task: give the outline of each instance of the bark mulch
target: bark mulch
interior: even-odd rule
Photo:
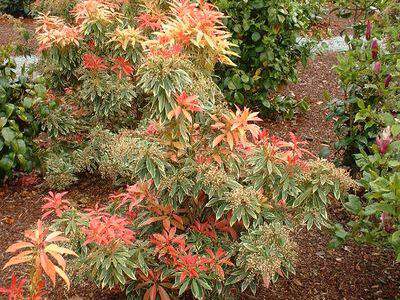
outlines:
[[[288,84],[282,92],[282,94],[286,94],[293,93],[297,101],[301,101],[302,99],[306,99],[310,106],[309,110],[303,113],[299,113],[293,121],[279,120],[266,122],[264,125],[271,133],[285,139],[289,139],[289,132],[293,132],[298,137],[302,140],[308,142],[307,148],[317,155],[322,148],[329,147],[333,155],[334,151],[333,143],[337,140],[333,130],[333,123],[326,121],[327,107],[327,100],[324,95],[329,95],[334,98],[339,98],[343,96],[339,85],[337,76],[332,68],[337,62],[336,53],[326,53],[316,57],[314,60],[310,60],[306,68],[300,67],[298,83],[294,83]]]
[[[23,44],[32,49],[34,49],[36,44],[35,39],[34,41],[35,21],[32,19],[14,19],[16,18],[1,16],[0,14],[0,45],[5,45],[12,44],[14,45],[19,44]],[[15,23],[21,23],[21,27],[26,29],[30,34],[30,39],[27,44],[23,39],[21,35],[18,31],[18,27]]]

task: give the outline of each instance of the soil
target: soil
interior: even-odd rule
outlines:
[[[334,5],[329,5],[327,9],[327,13],[320,22],[316,23],[310,30],[310,35],[316,35],[324,37],[337,36],[341,35],[345,33],[350,34],[352,31],[352,18],[342,18],[338,17],[334,9]]]
[[[351,243],[340,249],[328,250],[327,245],[331,237],[329,233],[316,230],[308,231],[304,229],[296,234],[295,239],[299,246],[299,255],[296,273],[288,279],[282,278],[268,289],[261,288],[256,297],[243,295],[242,299],[386,299],[394,299],[400,296],[400,269],[394,261],[393,252]],[[297,99],[308,98],[310,110],[300,115],[293,121],[276,121],[263,124],[274,134],[286,139],[291,131],[309,143],[307,147],[316,154],[326,145],[331,148],[335,140],[332,124],[325,120],[326,106],[325,91],[336,97],[342,96],[335,73],[332,69],[337,61],[335,52],[315,57],[306,68],[299,68],[299,83],[287,85],[284,92],[292,91]],[[33,226],[41,216],[42,197],[48,192],[39,179],[34,176],[25,176],[0,188],[0,267],[11,257],[3,252],[10,244],[22,238],[24,230]],[[78,206],[85,207],[103,199],[114,190],[107,182],[94,178],[83,180],[71,189],[68,198]],[[48,295],[48,299],[124,299],[117,291],[103,291],[87,283],[72,280],[73,285],[68,293],[60,284]],[[0,20],[0,44],[15,42],[12,27],[9,21]],[[8,286],[11,273],[22,276],[25,270],[19,266],[0,272],[0,286]],[[322,25],[339,32],[345,23],[330,15],[325,21],[327,25]],[[334,216],[341,218],[342,212],[340,205],[332,208]],[[31,31],[32,21],[23,21]]]
[[[295,274],[287,280],[282,278],[275,284],[268,289],[262,288],[259,299],[267,300],[288,299],[385,299],[396,299],[400,294],[399,284],[400,280],[400,269],[394,258],[393,253],[371,247],[351,244],[336,250],[328,250],[327,245],[331,238],[331,234],[315,230],[308,232],[305,228],[301,232],[297,233],[295,239],[299,246],[299,256]]]
[[[289,132],[293,132],[298,137],[302,140],[307,142],[306,148],[307,148],[316,155],[320,152],[322,148],[327,147],[331,150],[331,158],[334,153],[334,149],[333,145],[336,139],[333,129],[333,123],[326,121],[327,107],[327,103],[326,94],[333,98],[339,98],[343,96],[339,85],[337,76],[332,68],[337,62],[336,53],[326,53],[318,56],[314,60],[310,60],[305,68],[299,66],[299,78],[298,83],[288,84],[280,94],[288,94],[293,93],[297,101],[304,99],[309,103],[310,107],[308,111],[300,113],[290,122],[283,120],[278,120],[266,123],[264,126],[269,129],[272,134],[284,139],[289,139]]]
[[[0,15],[0,45],[6,45],[11,44],[16,45],[16,44],[20,45],[24,45],[31,49],[34,49],[36,43],[33,37],[35,26],[35,21],[32,19],[27,19],[19,18],[17,19],[10,16],[5,16]],[[24,41],[20,33],[19,27],[26,29],[30,33],[30,38],[28,42]]]

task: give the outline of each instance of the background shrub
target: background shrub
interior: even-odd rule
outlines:
[[[62,16],[68,19],[72,18],[71,17],[70,14],[70,10],[73,8],[77,1],[65,0],[40,0],[33,3],[32,3],[30,7],[31,11],[32,14],[36,15],[40,13],[50,13],[51,15],[58,16]]]
[[[21,74],[17,76],[15,64],[9,56],[13,48],[6,48],[2,47],[0,50],[0,140],[0,179],[3,179],[5,175],[12,175],[12,171],[20,169],[27,171],[31,170],[33,165],[33,149],[34,145],[32,140],[38,132],[40,124],[37,120],[36,113],[36,107],[41,103],[45,96],[47,91],[44,85],[38,80],[33,80],[31,75],[23,69]]]
[[[340,224],[336,225],[335,236],[330,246],[336,246],[342,243],[347,239],[352,238],[359,242],[367,243],[380,246],[390,247],[396,251],[396,259],[400,262],[400,152],[400,121],[395,126],[387,127],[379,136],[375,144],[371,147],[369,155],[364,151],[356,155],[356,162],[362,173],[362,177],[360,183],[364,190],[364,195],[350,195],[348,199],[344,204],[344,208],[353,216],[352,220],[348,222],[345,230]]]
[[[34,1],[32,0],[0,0],[0,12],[3,13],[10,14],[16,16],[24,16],[28,15],[29,11],[29,5]]]
[[[375,1],[373,5],[369,2],[354,0],[346,3],[338,12],[354,18],[353,30],[355,38],[348,40],[352,50],[341,56],[337,69],[345,95],[344,99],[334,100],[331,104],[331,119],[335,120],[335,130],[339,138],[336,147],[344,153],[344,163],[352,167],[360,179],[358,183],[363,188],[360,192],[349,196],[343,205],[349,215],[346,223],[336,224],[334,238],[329,246],[335,247],[349,239],[364,243],[395,249],[397,261],[400,260],[400,143],[400,104],[399,100],[400,72],[399,65],[400,33],[398,9],[398,1]],[[365,37],[360,37],[365,30]],[[337,2],[343,6],[342,1]]]
[[[354,39],[350,41],[352,50],[339,57],[339,63],[336,68],[342,88],[345,93],[344,99],[334,99],[330,105],[331,113],[328,118],[335,120],[334,128],[340,140],[334,146],[344,153],[343,164],[355,167],[354,155],[364,150],[368,153],[378,134],[384,127],[394,125],[400,111],[399,92],[399,84],[398,53],[400,49],[400,43],[398,39],[399,29],[395,26],[390,30],[386,27],[386,34],[381,34],[375,37],[374,30],[371,34],[369,28],[366,33],[366,39]]]
[[[299,59],[305,64],[310,54],[310,43],[299,44],[297,39],[310,25],[316,14],[319,10],[314,9],[323,7],[319,2],[317,7],[315,1],[271,0],[252,0],[246,1],[224,0],[215,0],[214,3],[230,17],[226,20],[226,25],[233,35],[233,40],[238,46],[237,52],[240,57],[234,58],[233,61],[237,67],[221,66],[217,69],[220,86],[230,102],[255,107],[259,109],[275,111],[274,107],[269,99],[270,92],[275,90],[278,86],[286,81],[293,81],[297,80],[296,65]]]

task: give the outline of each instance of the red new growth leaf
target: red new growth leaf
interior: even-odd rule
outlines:
[[[43,271],[48,275],[54,286],[55,284],[57,274],[64,280],[68,288],[70,287],[70,283],[65,271],[66,263],[61,254],[77,255],[72,251],[63,247],[58,246],[53,242],[68,242],[67,238],[61,236],[62,233],[58,231],[53,232],[49,234],[49,229],[43,226],[42,220],[38,220],[36,230],[27,230],[24,235],[30,241],[28,242],[20,241],[10,246],[6,251],[13,253],[23,249],[28,249],[21,252],[12,258],[5,264],[4,268],[14,265],[25,263],[29,263],[33,265],[33,279],[31,283],[37,293],[39,285],[42,280],[42,275]],[[50,255],[58,263],[59,267],[49,259]]]
[[[376,138],[376,143],[378,147],[380,154],[385,155],[388,150],[389,146],[393,140],[391,136],[391,132],[390,127],[387,127],[383,132],[381,135]]]
[[[94,207],[95,208],[88,208],[84,210],[87,214],[87,216],[86,214],[87,219],[99,219],[103,216],[110,216],[110,213],[107,212],[107,207],[105,206],[99,205],[99,203],[96,203]],[[84,216],[85,218],[85,215]]]
[[[182,218],[178,215],[170,204],[164,205],[160,204],[155,201],[148,203],[147,208],[151,212],[155,213],[157,216],[153,217],[149,217],[148,219],[141,223],[141,226],[149,225],[153,223],[162,221],[164,228],[169,228],[171,224],[181,230],[185,229],[184,228],[184,223]]]
[[[145,133],[148,135],[155,135],[159,133],[158,126],[159,125],[155,122],[151,122],[146,129]]]
[[[134,185],[126,187],[126,192],[110,196],[110,199],[113,201],[118,202],[117,209],[123,206],[129,202],[128,211],[132,212],[133,208],[137,207],[140,203],[146,199],[151,202],[155,197],[155,196],[152,190],[153,180],[149,180],[144,182],[139,182]]]
[[[134,69],[132,65],[131,65],[129,61],[121,57],[119,57],[114,59],[114,65],[111,69],[117,74],[119,79],[121,80],[124,75],[127,76],[131,76],[133,73]]]
[[[11,279],[11,283],[10,286],[6,288],[0,287],[0,294],[4,294],[7,295],[7,299],[10,300],[23,300],[24,298],[23,292],[23,288],[27,280],[28,279],[24,278],[20,281],[17,280],[17,278],[13,272]]]
[[[178,119],[178,118],[182,113],[186,119],[191,123],[192,123],[192,117],[190,113],[193,112],[201,112],[202,110],[200,102],[198,101],[198,97],[195,95],[188,96],[186,92],[181,93],[183,94],[177,96],[176,99],[177,106],[172,110],[167,115],[170,120],[173,118]]]
[[[378,56],[379,52],[379,45],[377,40],[375,39],[374,39],[371,44],[371,54],[373,59],[376,60]]]
[[[196,220],[192,226],[192,228],[193,230],[202,234],[212,239],[216,239],[217,237],[215,231],[210,223],[211,222],[205,221],[207,222],[202,223]]]
[[[89,54],[84,54],[82,58],[83,60],[83,65],[86,69],[94,71],[99,71],[107,69],[107,67],[105,63],[103,58],[97,57],[96,55],[88,53]]]
[[[222,114],[221,119],[216,116],[210,116],[216,122],[210,127],[221,132],[213,141],[212,146],[215,147],[219,145],[224,140],[232,151],[234,146],[238,146],[240,144],[243,146],[248,143],[247,134],[250,133],[253,139],[259,136],[260,128],[251,122],[263,121],[257,117],[258,113],[251,113],[249,109],[245,108],[242,112],[238,107],[236,113],[230,112],[227,114]]]
[[[291,132],[290,134],[291,140],[291,142],[282,144],[282,148],[288,148],[288,150],[283,153],[284,160],[286,161],[289,166],[293,166],[298,164],[305,154],[307,154],[313,157],[316,157],[311,152],[301,147],[302,146],[307,144],[308,143],[298,140],[296,136]]]
[[[210,216],[210,223],[212,224],[211,226],[219,231],[227,233],[231,236],[233,240],[236,240],[237,238],[237,234],[234,228],[230,226],[230,224],[229,220],[231,219],[231,214],[233,213],[229,213],[226,219],[222,218],[221,218],[217,221],[215,220],[215,216]]]
[[[42,206],[42,213],[43,211],[42,219],[46,218],[48,216],[54,212],[57,217],[61,217],[62,213],[67,210],[69,209],[70,202],[67,200],[61,199],[69,192],[57,193],[49,192],[48,196],[44,197],[44,200],[48,202]]]
[[[176,262],[175,269],[182,274],[180,274],[180,282],[182,283],[188,277],[192,279],[194,278],[198,278],[200,272],[209,270],[208,269],[206,263],[207,263],[207,259],[202,258],[197,255],[191,254],[183,254],[178,257]]]
[[[210,265],[210,269],[215,270],[215,271],[219,277],[224,278],[224,272],[222,268],[223,265],[226,265],[233,266],[233,263],[230,261],[228,256],[227,256],[225,251],[221,248],[218,249],[215,254],[214,254],[212,250],[208,248],[206,251],[209,255],[208,261],[206,262]]]
[[[165,289],[172,289],[173,285],[169,282],[171,277],[167,276],[162,277],[162,270],[153,270],[149,269],[147,276],[141,271],[139,269],[138,274],[139,280],[143,281],[137,285],[136,289],[144,287],[148,287],[145,293],[148,297],[144,297],[143,299],[154,299],[150,297],[153,296],[156,300],[158,295],[161,300],[169,300],[170,298],[168,294]]]
[[[153,30],[153,31],[161,28],[161,21],[163,18],[163,16],[159,15],[152,15],[148,13],[141,13],[137,18],[137,19],[139,26],[140,29],[149,29]]]
[[[90,243],[94,243],[105,246],[109,245],[113,243],[117,243],[122,242],[128,245],[132,244],[135,239],[135,235],[133,231],[126,227],[130,224],[128,222],[125,218],[120,218],[116,216],[111,216],[111,217],[103,215],[90,221],[88,228],[82,228],[83,233],[86,235],[86,240],[83,245],[86,245]]]
[[[184,248],[186,242],[184,236],[180,235],[176,235],[177,227],[171,227],[167,226],[163,231],[162,234],[157,233],[152,235],[151,239],[151,243],[155,245],[155,253],[158,253],[159,258],[168,255],[174,258],[176,258],[180,252],[180,250]]]

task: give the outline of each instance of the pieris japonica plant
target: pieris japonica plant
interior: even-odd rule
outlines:
[[[211,109],[216,101],[222,102],[222,95],[210,76],[216,62],[232,64],[228,56],[233,54],[229,40],[230,35],[222,24],[223,15],[213,6],[203,1],[192,3],[188,1],[140,1],[134,4],[126,1],[79,1],[70,12],[70,17],[66,20],[46,14],[38,18],[39,25],[36,31],[41,55],[42,72],[48,76],[56,101],[75,122],[70,122],[73,127],[58,134],[56,139],[51,140],[48,157],[62,157],[65,152],[70,153],[80,149],[88,139],[88,131],[98,125],[115,133],[122,128],[135,128],[139,119],[151,117],[164,121],[168,119],[184,117],[189,122],[188,112],[201,109]],[[56,187],[61,188],[75,182],[74,175],[59,176],[67,171],[71,174],[83,171],[70,164],[69,159],[61,159],[59,171],[47,158],[45,166],[50,171],[49,182],[55,182],[55,178],[66,178],[65,185],[59,179]],[[194,94],[197,99],[192,104]],[[185,107],[180,114],[180,106]],[[189,90],[193,95],[186,95]],[[180,133],[170,132],[176,136]],[[52,124],[56,129],[58,124]]]
[[[5,264],[4,269],[14,265],[23,264],[29,265],[30,269],[29,292],[31,299],[40,299],[45,293],[44,289],[46,277],[48,277],[55,287],[57,274],[64,281],[68,289],[70,288],[70,282],[68,277],[65,272],[66,270],[66,261],[62,255],[78,255],[74,252],[64,247],[57,245],[56,242],[68,242],[67,238],[62,236],[62,232],[58,231],[54,231],[50,233],[49,228],[46,228],[41,220],[37,221],[37,229],[33,230],[27,230],[24,235],[28,241],[19,241],[7,248],[6,252],[11,253],[20,252],[14,256]],[[17,283],[15,275],[12,275],[12,286],[8,289],[0,289],[0,292],[8,293],[10,299],[24,299],[23,287],[27,279],[22,279],[20,283]],[[56,195],[52,194],[46,199],[51,203],[58,203],[61,199],[62,195]],[[60,204],[53,207],[57,214],[62,206],[61,201]]]
[[[150,295],[158,295],[163,299],[190,293],[198,299],[228,294],[239,290],[243,292],[249,289],[254,292],[261,283],[268,286],[282,276],[287,276],[294,271],[297,247],[290,234],[304,223],[309,229],[314,225],[318,227],[329,226],[327,207],[331,201],[342,198],[354,184],[345,172],[322,160],[306,159],[307,151],[299,147],[302,143],[293,136],[293,141],[287,142],[269,136],[256,125],[257,115],[246,110],[233,113],[226,112],[218,117],[214,114],[208,127],[212,134],[203,133],[198,125],[189,136],[189,141],[179,140],[179,147],[169,141],[163,127],[151,122],[144,135],[140,129],[113,135],[109,131],[104,134],[110,141],[97,158],[100,172],[105,176],[113,175],[130,184],[108,197],[109,204],[82,211],[71,208],[69,202],[56,198],[47,197],[43,215],[62,214],[53,223],[57,230],[62,231],[73,240],[70,246],[80,256],[75,263],[82,276],[88,277],[103,288],[119,286],[130,298],[139,295],[147,300]],[[119,162],[120,168],[110,173],[102,160],[106,151],[115,163],[119,157],[129,157],[130,161]],[[269,160],[264,164],[252,165],[257,160]],[[189,116],[193,118],[204,111],[197,111]],[[269,152],[260,155],[260,147]],[[68,195],[56,194],[63,197]]]
[[[95,174],[111,180],[120,188],[101,203],[83,210],[73,206],[65,193],[50,193],[42,209],[45,218],[54,218],[51,227],[69,238],[68,246],[79,256],[69,266],[102,288],[120,287],[130,299],[168,299],[190,295],[197,299],[214,299],[249,289],[254,293],[260,284],[267,286],[279,278],[293,272],[296,259],[296,245],[290,234],[305,223],[309,227],[329,226],[327,208],[331,202],[341,199],[355,185],[345,172],[322,160],[316,160],[295,135],[287,142],[270,135],[258,125],[262,121],[255,112],[237,106],[233,111],[227,106],[212,79],[213,66],[217,61],[231,65],[229,36],[221,22],[223,15],[206,1],[140,1],[136,18],[126,18],[127,2],[88,0],[78,2],[73,11],[75,22],[70,24],[44,15],[38,31],[44,61],[57,66],[50,75],[59,79],[55,88],[68,86],[67,94],[59,98],[71,107],[78,123],[76,136],[56,140],[61,156],[53,155],[57,160],[48,162],[52,172],[46,175],[61,186],[60,178],[66,178],[69,184],[78,180],[80,173]]]
[[[53,227],[71,238],[70,246],[80,257],[72,264],[80,273],[105,289],[119,286],[130,297],[159,297],[165,299],[190,293],[197,299],[215,297],[249,289],[254,292],[261,283],[268,286],[279,278],[293,272],[296,261],[296,245],[289,234],[304,222],[309,227],[329,224],[326,209],[330,202],[343,197],[354,184],[345,172],[322,160],[310,159],[311,155],[300,146],[305,144],[292,135],[292,141],[285,142],[262,131],[256,124],[259,119],[256,113],[238,109],[235,113],[217,106],[207,122],[192,128],[191,122],[206,111],[202,110],[187,111],[189,122],[182,111],[177,125],[175,117],[165,123],[150,121],[147,128],[118,133],[99,132],[93,137],[109,141],[105,143],[94,142],[90,154],[104,176],[116,176],[129,185],[109,196],[109,204],[81,211],[71,207],[66,194],[50,194],[43,208],[44,216],[57,215]],[[169,128],[186,123],[191,133],[188,141],[171,137]],[[118,169],[106,167],[105,155],[115,163],[121,158]],[[262,160],[266,163],[255,164],[254,160]]]

